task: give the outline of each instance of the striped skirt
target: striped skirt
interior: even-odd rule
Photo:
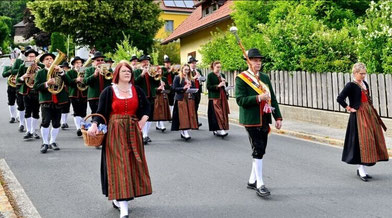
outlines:
[[[105,147],[105,154],[107,174],[107,195],[109,200],[118,199],[128,199],[151,194],[152,192],[151,182],[147,165],[141,131],[138,125],[138,120],[128,115],[111,115],[108,125],[108,130]]]
[[[381,126],[378,120],[376,113],[368,102],[363,102],[357,112],[357,121],[358,135],[360,151],[361,162],[365,164],[370,164],[375,163],[379,161],[387,161],[389,158],[384,137]]]

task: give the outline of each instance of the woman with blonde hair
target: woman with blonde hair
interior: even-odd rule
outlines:
[[[173,111],[172,121],[172,125],[171,130],[176,131],[181,130],[181,138],[187,140],[191,139],[189,132],[190,129],[198,129],[198,124],[196,115],[195,102],[195,94],[188,91],[192,88],[196,88],[192,77],[190,73],[190,65],[186,64],[182,66],[179,74],[174,79],[173,84],[173,88],[175,95],[174,99],[175,101]]]
[[[352,70],[353,76],[353,81],[346,84],[345,88],[341,92],[337,98],[338,103],[350,113],[346,134],[342,158],[343,161],[349,164],[355,164],[359,165],[357,172],[358,177],[363,181],[367,182],[372,176],[368,175],[365,169],[365,166],[373,166],[379,161],[388,161],[389,158],[383,133],[382,128],[386,131],[386,127],[377,113],[372,104],[369,90],[369,86],[365,80],[366,74],[366,66],[362,63],[355,63]],[[345,101],[348,96],[349,100],[349,106]]]

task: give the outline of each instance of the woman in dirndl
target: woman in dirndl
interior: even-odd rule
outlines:
[[[141,130],[148,119],[148,115],[150,111],[150,106],[146,97],[142,89],[134,85],[133,80],[133,74],[131,66],[125,62],[120,62],[116,67],[113,76],[113,84],[103,90],[100,96],[97,113],[105,117],[108,122],[107,129],[108,130],[102,147],[101,164],[101,181],[103,194],[111,200],[114,207],[120,210],[120,217],[128,217],[128,201],[136,197],[148,195],[152,193],[151,183],[145,155],[144,147]],[[104,122],[99,116],[94,116],[92,125],[88,130],[88,135],[95,136],[98,132],[98,125]]]
[[[208,103],[208,114],[209,130],[214,132],[212,133],[223,138],[229,134],[224,130],[229,130],[229,125],[228,114],[230,113],[229,108],[228,101],[228,97],[225,88],[227,83],[225,77],[225,75],[221,73],[221,64],[218,60],[212,63],[211,68],[214,72],[209,73],[207,77],[207,85],[209,102]]]
[[[386,127],[377,113],[372,104],[368,85],[364,80],[366,76],[366,66],[362,63],[355,63],[352,70],[353,77],[353,81],[348,83],[337,98],[338,103],[347,110],[350,114],[346,133],[342,159],[345,163],[359,165],[357,172],[358,177],[365,182],[372,178],[365,170],[365,166],[373,166],[379,161],[388,161],[389,158],[383,133],[382,128],[386,131]],[[345,100],[348,96],[350,104],[349,106]]]
[[[171,116],[169,102],[168,94],[170,91],[170,87],[167,82],[167,78],[163,77],[163,73],[162,69],[158,65],[156,75],[154,79],[157,84],[155,90],[151,93],[155,93],[154,99],[153,110],[153,121],[157,121],[156,126],[156,130],[158,130],[163,132],[167,129],[166,128],[164,124],[164,121],[169,121],[171,120]]]
[[[195,94],[191,93],[187,93],[187,90],[191,88],[195,88],[195,84],[192,80],[192,77],[190,73],[190,65],[186,64],[182,66],[179,74],[174,78],[173,85],[173,89],[175,92],[175,101],[173,110],[172,125],[171,130],[176,131],[181,130],[181,138],[187,140],[191,139],[189,132],[192,129],[198,129],[198,124],[196,115],[195,102]]]

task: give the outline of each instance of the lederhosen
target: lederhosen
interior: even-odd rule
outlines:
[[[38,119],[40,118],[39,113],[40,106],[39,101],[39,96],[37,91],[33,88],[31,88],[26,85],[24,80],[20,80],[20,77],[24,75],[26,72],[28,68],[23,64],[22,64],[19,69],[18,75],[17,77],[17,81],[21,84],[18,93],[23,96],[23,99],[25,107],[25,118],[28,118],[33,117],[34,119]],[[43,64],[38,66],[43,67]]]
[[[16,96],[17,88],[9,85],[8,84],[7,89],[8,105],[11,106],[15,105],[16,100]],[[12,67],[10,66],[5,66],[3,70],[2,76],[5,78],[6,78],[12,75]]]
[[[84,118],[86,116],[87,110],[87,90],[82,91],[77,88],[77,84],[76,80],[78,76],[78,74],[75,70],[71,70],[67,72],[67,74],[71,80],[71,82],[69,86],[69,95],[70,101],[72,105],[74,113],[75,118],[77,116]]]

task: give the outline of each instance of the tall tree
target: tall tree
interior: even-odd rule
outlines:
[[[50,45],[51,39],[51,34],[43,31],[36,27],[35,23],[34,22],[35,18],[33,14],[32,16],[30,9],[26,9],[24,13],[24,15],[23,20],[26,26],[24,32],[23,37],[27,39],[31,37],[33,37],[34,41],[37,46],[46,47]]]
[[[11,20],[12,25],[14,25],[22,20],[25,8],[26,8],[26,4],[27,0],[2,0],[4,1],[0,1],[0,16],[6,16],[12,19]],[[11,31],[11,36],[14,36],[14,28],[12,28]]]
[[[88,45],[104,52],[112,52],[116,46],[116,42],[120,42],[123,38],[124,34],[130,36],[130,42],[135,46],[145,51],[150,49],[153,44],[153,39],[159,28],[164,24],[158,20],[160,10],[158,5],[151,0],[137,1],[103,0],[75,1],[69,1],[56,0],[52,1],[46,1],[44,5],[41,1],[29,2],[27,6],[35,17],[35,22],[37,27],[47,32],[59,32],[73,37],[78,44]]]

